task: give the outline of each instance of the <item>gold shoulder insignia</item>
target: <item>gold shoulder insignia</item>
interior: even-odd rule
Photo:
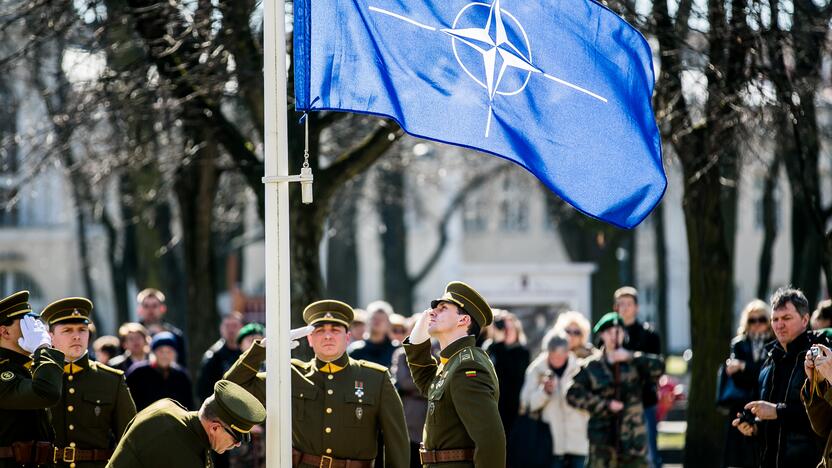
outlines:
[[[101,363],[96,361],[96,362],[91,363],[100,369],[120,376],[124,374],[125,373],[121,370],[113,368]]]
[[[361,367],[365,367],[371,369],[384,373],[388,372],[388,368],[379,364],[372,362],[364,360],[358,360],[359,364]]]

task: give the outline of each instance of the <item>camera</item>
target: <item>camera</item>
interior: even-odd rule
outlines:
[[[809,350],[810,357],[813,361],[814,360],[819,356],[821,355],[821,349],[815,346],[812,346]]]
[[[504,330],[505,328],[505,320],[503,319],[499,319],[494,321],[494,325],[497,330]]]
[[[756,418],[755,416],[750,409],[743,409],[740,413],[739,417],[740,423],[756,424],[755,423]]]

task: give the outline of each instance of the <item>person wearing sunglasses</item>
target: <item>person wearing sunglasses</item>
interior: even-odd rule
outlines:
[[[265,421],[266,411],[262,404],[245,389],[230,381],[220,380],[214,385],[214,394],[207,398],[198,411],[190,411],[172,399],[159,400],[138,413],[128,426],[106,467],[111,468],[155,468],[160,467],[199,468],[211,466],[210,451],[221,454],[249,442],[252,427]]]
[[[731,423],[757,392],[759,371],[766,356],[765,345],[772,340],[768,304],[760,299],[754,299],[745,305],[741,313],[736,337],[732,340],[729,357],[725,362],[723,379],[730,379],[735,387],[739,390],[736,394],[746,396],[720,402],[721,406],[728,409],[727,428],[725,442],[727,447],[733,447],[729,450],[725,450],[724,467],[757,467],[759,455],[756,438],[745,437],[738,431],[731,427]]]
[[[581,312],[575,311],[567,311],[559,314],[552,330],[552,334],[566,337],[568,342],[569,350],[576,358],[581,359],[587,358],[592,354],[594,349],[589,340],[590,330],[591,326],[587,318]]]

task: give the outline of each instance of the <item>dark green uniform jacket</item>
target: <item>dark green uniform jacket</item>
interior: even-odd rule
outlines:
[[[383,434],[386,467],[409,468],[409,442],[402,404],[385,367],[365,361],[355,361],[345,354],[330,365],[317,359],[307,362],[292,359],[292,396],[293,448],[311,455],[324,455],[340,459],[371,460],[376,458],[378,432]],[[257,373],[265,357],[265,348],[255,343],[226,374],[225,378],[245,387],[265,405],[265,373]]]
[[[136,409],[125,381],[123,372],[91,360],[87,354],[70,365],[65,363],[64,382],[61,402],[51,409],[52,423],[56,433],[55,444],[58,448],[72,447],[86,450],[97,449],[108,450],[116,447],[129,421],[136,415]],[[74,463],[78,467],[104,467],[107,461],[91,462],[78,462]]]
[[[211,466],[209,453],[211,448],[209,439],[199,419],[197,412],[188,410],[172,399],[162,399],[142,410],[128,425],[124,434],[107,466],[114,468],[160,468],[164,467],[187,468],[202,468]]]
[[[567,393],[567,400],[570,405],[589,412],[588,434],[592,452],[597,454],[597,449],[605,447],[623,457],[646,457],[646,430],[643,419],[642,390],[648,383],[656,381],[663,371],[663,360],[657,355],[635,352],[631,361],[619,363],[619,378],[617,399],[614,375],[614,366],[607,361],[602,351],[598,351],[584,361],[581,369]],[[625,407],[617,414],[609,410],[609,402],[615,399],[621,401]]]
[[[36,351],[32,362],[28,356],[0,347],[0,447],[8,447],[15,441],[53,441],[54,435],[46,409],[58,403],[61,393],[63,369],[59,363],[63,363],[64,355],[60,351],[49,348],[42,348]],[[0,459],[0,467],[8,467],[17,466],[12,459]]]
[[[414,345],[406,340],[404,346],[413,379],[420,390],[428,399],[428,413],[424,430],[424,445],[427,450],[475,449],[474,463],[467,462],[430,465],[439,468],[449,468],[453,467],[502,468],[506,467],[506,440],[498,409],[499,387],[494,367],[485,352],[477,347],[473,335],[457,339],[440,352],[440,356],[448,361],[441,365],[432,357],[430,341]]]

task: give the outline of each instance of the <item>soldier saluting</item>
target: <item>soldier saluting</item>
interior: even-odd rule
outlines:
[[[663,360],[659,356],[621,349],[624,337],[621,318],[615,311],[602,316],[593,329],[593,334],[603,341],[601,349],[586,359],[567,394],[567,400],[570,405],[589,412],[588,434],[590,443],[588,468],[647,468],[647,438],[643,415],[642,390],[648,381],[657,379],[663,371]]]
[[[59,404],[51,408],[52,423],[56,434],[55,440],[54,461],[58,466],[103,468],[119,441],[127,425],[136,413],[136,408],[125,381],[123,372],[89,359],[88,350],[90,333],[89,328],[89,318],[93,305],[87,298],[72,297],[56,301],[46,307],[41,314],[41,320],[48,325],[52,339],[53,346],[63,352],[65,357],[62,395]]]
[[[402,404],[386,367],[370,362],[351,359],[346,353],[350,335],[348,330],[354,315],[353,309],[342,301],[324,300],[310,304],[303,312],[304,321],[309,325],[308,329],[293,330],[290,335],[294,340],[308,333],[308,341],[316,356],[310,362],[292,359],[292,427],[293,467],[328,467],[370,468],[377,454],[379,432],[383,433],[385,466],[395,468],[409,467],[409,443]],[[254,344],[226,374],[225,378],[244,387],[265,404],[265,372],[258,372],[265,358],[265,340]]]
[[[53,460],[52,440],[54,436],[46,409],[56,404],[60,400],[64,355],[59,351],[51,348],[51,340],[45,325],[30,314],[29,291],[21,291],[0,300],[0,467],[35,466],[39,464],[51,464]]]
[[[431,309],[425,311],[417,321],[410,336],[404,343],[407,359],[415,384],[428,399],[428,413],[424,430],[424,442],[420,454],[422,466],[448,468],[452,467],[503,468],[506,464],[506,440],[498,409],[499,385],[493,366],[486,353],[475,344],[481,329],[492,322],[493,314],[487,302],[470,286],[461,282],[451,282],[446,287],[444,295],[431,303]],[[440,363],[431,355],[430,337],[436,338],[440,345]]]

